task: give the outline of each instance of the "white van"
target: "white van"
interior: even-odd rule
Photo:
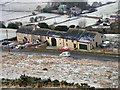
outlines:
[[[69,57],[71,56],[70,53],[70,52],[63,52],[58,56],[62,56]]]

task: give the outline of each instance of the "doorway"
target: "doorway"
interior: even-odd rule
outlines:
[[[52,46],[56,46],[56,39],[54,38],[52,38],[51,41]]]

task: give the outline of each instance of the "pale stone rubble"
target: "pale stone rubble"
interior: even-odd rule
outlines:
[[[96,60],[80,59],[76,59],[65,57],[54,56],[44,55],[38,54],[40,55],[34,55],[36,54],[30,55],[25,54],[9,53],[2,53],[2,61],[0,61],[1,65],[2,63],[2,68],[0,71],[0,76],[4,78],[10,78],[14,79],[15,78],[19,78],[21,74],[24,74],[30,76],[41,77],[42,79],[51,78],[52,80],[57,79],[60,81],[62,80],[66,80],[67,82],[82,83],[88,83],[88,85],[96,87],[109,87],[111,88],[118,87],[118,62],[116,61],[102,61]],[[47,71],[43,70],[43,68],[47,68],[49,70]]]

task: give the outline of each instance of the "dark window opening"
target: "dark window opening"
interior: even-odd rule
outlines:
[[[74,48],[76,48],[76,44],[74,44]]]
[[[98,47],[98,43],[96,41],[96,47]]]
[[[56,46],[56,39],[54,38],[51,39],[52,46]]]

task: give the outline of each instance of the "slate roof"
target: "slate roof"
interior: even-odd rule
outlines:
[[[32,34],[33,28],[32,26],[23,26],[17,30],[17,32],[27,34]]]
[[[49,29],[39,28],[37,28],[34,32],[33,30],[33,34],[36,35],[46,36],[57,37],[62,37],[63,39],[64,35],[64,32],[61,32]]]
[[[97,34],[92,32],[86,31],[80,36],[78,41],[83,42],[91,42],[94,38],[96,35]]]
[[[57,31],[49,29],[40,28],[36,28],[36,31],[35,29],[34,31],[32,26],[24,26],[20,28],[16,31],[20,33],[31,34],[44,36],[48,36],[55,37],[55,38],[59,37],[67,39],[76,40],[78,41],[87,43],[92,41],[94,38],[96,34],[95,32],[87,31],[83,29],[70,29],[66,32]]]
[[[50,36],[55,37],[59,37],[64,38],[65,32],[56,31],[52,30],[50,30],[47,35]]]
[[[69,29],[65,35],[65,38],[68,39],[77,40],[81,35],[84,31],[83,30],[75,29]]]
[[[64,38],[68,39],[75,40],[82,42],[89,42],[94,39],[94,38],[96,34],[96,33],[84,30],[85,29],[69,29],[67,33],[66,33]]]
[[[35,36],[36,35],[46,36],[47,34],[50,30],[50,29],[38,28],[32,32]]]
[[[66,32],[62,32],[49,29],[41,28],[36,28],[36,30],[33,30],[33,26],[24,26],[20,28],[16,31],[20,33],[31,34],[37,35],[46,36],[58,37],[62,37],[63,38],[64,37],[64,33]]]

